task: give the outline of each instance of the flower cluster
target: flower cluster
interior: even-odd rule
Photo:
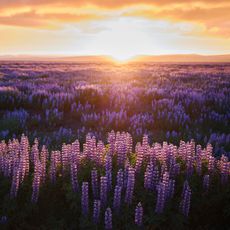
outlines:
[[[128,133],[122,133],[113,131],[108,134],[108,147],[101,141],[97,141],[95,137],[90,134],[86,136],[86,143],[83,144],[83,150],[80,150],[80,142],[77,140],[70,144],[63,144],[61,150],[49,151],[47,147],[43,145],[39,146],[39,142],[36,138],[34,143],[31,147],[27,136],[22,135],[21,140],[14,139],[7,142],[5,141],[0,142],[0,170],[3,175],[11,180],[10,198],[17,198],[18,191],[25,181],[32,177],[32,192],[31,203],[38,203],[42,192],[42,189],[47,182],[53,185],[60,183],[67,179],[72,186],[72,191],[76,196],[80,195],[82,217],[92,220],[93,224],[100,225],[103,214],[105,212],[104,221],[105,229],[112,229],[112,211],[115,218],[119,217],[120,213],[126,210],[132,210],[134,218],[133,223],[140,227],[144,226],[144,210],[146,203],[144,199],[140,197],[140,191],[155,198],[151,204],[153,215],[163,214],[167,205],[174,200],[175,194],[182,193],[178,204],[179,210],[185,217],[189,217],[192,194],[193,188],[190,184],[191,178],[197,177],[203,185],[204,195],[210,192],[212,188],[209,183],[219,178],[220,183],[224,189],[229,181],[229,169],[230,165],[227,157],[223,155],[220,159],[213,157],[213,149],[210,144],[203,148],[192,140],[189,142],[180,141],[179,146],[174,145],[166,142],[149,144],[147,136],[144,136],[142,141],[131,147],[132,139]],[[182,178],[185,178],[182,189],[178,185]],[[88,171],[84,171],[86,166],[91,169]],[[89,175],[86,179],[85,172]],[[84,178],[80,177],[81,174],[84,174]],[[131,152],[135,148],[135,153]],[[80,182],[81,188],[78,187]]]

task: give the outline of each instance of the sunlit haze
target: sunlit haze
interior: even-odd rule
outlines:
[[[1,36],[0,45],[0,55],[15,55],[19,54],[38,55],[109,55],[119,61],[127,60],[137,55],[182,54],[194,53],[207,55],[214,54],[225,54],[230,53],[230,2],[227,0],[216,1],[212,0],[202,0],[198,1],[192,0],[165,0],[156,2],[147,0],[141,2],[128,0],[122,1],[107,1],[93,0],[89,1],[57,0],[34,0],[22,1],[16,0],[8,1],[4,0],[0,2],[0,32]]]

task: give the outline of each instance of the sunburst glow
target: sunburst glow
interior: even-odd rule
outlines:
[[[24,1],[14,0],[12,4],[8,4],[8,1],[0,1],[0,31],[1,35],[0,54],[35,54],[90,55],[108,55],[113,57],[118,60],[126,60],[136,55],[143,54],[153,55],[156,54],[188,53],[211,54],[222,54],[230,52],[230,32],[228,23],[229,19],[229,9],[230,5],[228,0],[224,0],[215,3],[213,0],[206,0],[196,1],[166,0],[157,4],[147,0],[140,4],[135,1],[101,1],[93,0],[88,4],[81,0],[76,2],[69,0],[65,1],[59,0],[55,2],[51,0],[45,1],[38,0],[34,1]]]

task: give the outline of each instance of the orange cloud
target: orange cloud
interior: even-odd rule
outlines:
[[[20,26],[23,27],[41,28],[48,29],[53,29],[61,27],[62,23],[71,23],[84,21],[91,20],[100,19],[103,17],[102,16],[94,14],[89,14],[81,13],[77,14],[69,13],[52,13],[40,14],[33,10],[28,12],[22,13],[18,13],[8,16],[0,16],[0,25]]]
[[[113,8],[118,8],[126,6],[134,5],[139,4],[144,4],[155,5],[159,6],[171,4],[178,4],[197,3],[210,4],[215,3],[221,4],[225,4],[229,2],[228,0],[217,0],[219,1],[213,0],[160,0],[162,1],[145,0],[141,1],[137,0],[77,0],[79,1],[73,0],[28,0],[24,1],[20,0],[1,0],[0,5],[0,6],[5,7],[13,7],[26,6],[24,5],[31,6],[47,5],[74,6],[82,6],[92,4],[90,5],[95,5],[100,7]]]
[[[142,17],[157,20],[164,19],[171,21],[196,23],[204,26],[206,30],[209,34],[222,35],[220,36],[230,37],[230,18],[229,14],[230,10],[230,6],[226,7],[203,8],[176,8],[168,9],[170,8],[162,9],[158,9],[152,8],[145,10],[136,10],[125,13],[125,16],[129,16]]]
[[[23,1],[19,0],[0,0],[0,25],[8,25],[28,27],[39,28],[47,28],[52,29],[61,27],[62,24],[101,19],[122,15],[122,16],[133,17],[140,17],[155,20],[155,19],[162,20],[196,23],[205,27],[205,31],[207,34],[230,37],[230,4],[229,0],[162,0],[158,1],[148,0],[141,1],[137,0],[58,0],[27,0]]]

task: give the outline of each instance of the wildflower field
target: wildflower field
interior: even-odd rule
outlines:
[[[230,229],[230,162],[230,64],[172,64],[132,63],[120,65],[109,63],[13,62],[1,61],[0,67],[0,229],[139,229]]]

